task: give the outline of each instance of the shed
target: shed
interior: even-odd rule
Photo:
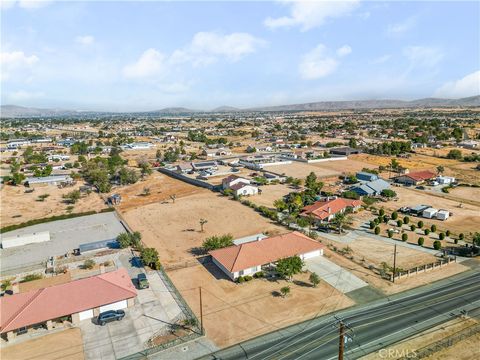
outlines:
[[[436,214],[437,219],[443,221],[448,219],[450,215],[450,213],[449,211],[444,209],[440,209]]]
[[[422,216],[430,219],[435,217],[438,211],[439,210],[430,207],[424,210],[423,211]]]
[[[361,181],[373,181],[378,179],[379,178],[377,174],[370,173],[366,172],[359,172],[356,174],[356,178]]]
[[[5,237],[1,237],[1,245],[3,249],[26,245],[28,244],[39,243],[50,241],[50,231],[42,231],[40,232],[32,233],[28,234]]]

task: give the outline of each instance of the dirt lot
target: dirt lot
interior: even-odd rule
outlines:
[[[313,172],[320,178],[328,177],[333,176],[337,176],[341,174],[342,164],[345,161],[333,161],[338,167],[338,169],[324,167],[320,164],[310,164],[298,162],[293,161],[291,164],[266,167],[265,170],[280,174],[284,174],[291,177],[304,179],[308,175]]]
[[[407,357],[408,353],[413,359],[414,352],[419,349],[432,344],[456,333],[477,323],[475,319],[454,319],[419,334],[406,340],[388,347],[381,352],[376,352],[360,358],[363,360],[390,359],[401,359]],[[442,359],[443,360],[453,359],[458,360],[468,360],[476,358],[475,354],[479,351],[475,350],[480,340],[480,334],[477,334],[433,354],[425,359],[434,360]]]
[[[382,241],[366,237],[362,237],[355,240],[348,245],[353,251],[353,255],[357,257],[364,258],[367,262],[375,264],[379,267],[382,262],[385,262],[391,266],[393,266],[393,245]],[[432,255],[418,250],[397,246],[397,266],[406,269],[425,264],[435,262],[436,258]]]
[[[118,208],[122,211],[126,211],[131,209],[138,208],[151,203],[172,202],[170,198],[171,195],[176,195],[177,199],[202,191],[202,189],[200,188],[172,178],[154,170],[153,174],[138,182],[132,185],[118,188],[111,192],[121,194],[122,201]],[[144,188],[150,188],[150,195],[146,196],[143,195]]]
[[[473,200],[480,202],[480,188],[470,187],[465,187],[461,186],[451,189],[450,190],[449,195],[460,199]]]
[[[66,208],[71,204],[66,204],[62,196],[70,192],[79,188],[83,183],[78,181],[75,186],[60,189],[55,186],[36,186],[33,193],[25,193],[26,188],[23,186],[3,186],[0,192],[0,205],[2,209],[0,218],[2,227],[20,223],[35,219],[57,215],[67,214]],[[74,206],[73,213],[79,213],[93,210],[98,211],[106,207],[101,197],[96,193],[93,192],[88,195],[84,194],[80,200]],[[38,197],[44,194],[50,194],[44,201],[37,201]]]
[[[320,167],[326,169],[331,169],[339,172],[348,174],[357,172],[362,171],[363,168],[368,168],[373,169],[377,167],[373,165],[362,161],[357,160],[357,156],[358,157],[362,155],[350,155],[347,160],[337,161],[324,162],[315,164],[311,164],[309,165]]]
[[[261,195],[257,195],[248,197],[248,199],[258,205],[262,205],[273,208],[273,204],[275,200],[281,199],[283,196],[295,191],[297,190],[288,185],[284,184],[278,184],[276,185],[267,185],[261,187],[262,193]]]
[[[434,282],[454,275],[460,273],[469,269],[469,268],[458,263],[453,263],[441,269],[419,274],[413,277],[396,280],[394,284],[392,282],[382,279],[371,271],[355,263],[341,255],[334,252],[328,249],[325,249],[325,256],[338,265],[343,267],[351,272],[374,287],[380,290],[386,294],[394,294]],[[322,240],[323,243],[328,243],[328,240]],[[393,254],[393,250],[388,252]]]
[[[122,211],[127,222],[132,229],[140,231],[146,244],[158,249],[161,261],[168,264],[175,263],[192,258],[191,248],[200,247],[205,238],[214,235],[219,235],[229,233],[237,238],[262,232],[267,232],[271,234],[283,233],[287,230],[274,224],[251,209],[235,201],[205,189],[195,188],[196,192],[187,197],[179,197],[175,202],[155,203]],[[201,232],[199,219],[205,219],[209,222],[203,227],[205,231]]]
[[[79,328],[75,328],[62,331],[10,346],[1,349],[1,356],[2,360],[23,360],[27,359],[38,360],[84,360],[82,336]]]
[[[250,282],[242,284],[237,284],[225,278],[221,272],[212,262],[205,267],[201,265],[169,272],[169,275],[194,312],[199,316],[199,293],[198,286],[202,285],[202,290],[204,325],[208,338],[214,341],[217,346],[224,347],[316,316],[353,305],[353,301],[323,281],[314,289],[308,282],[308,274],[296,275],[293,283],[288,283],[283,280],[277,282],[264,279],[255,279]],[[284,285],[289,285],[291,289],[290,295],[285,298],[274,296],[272,292],[278,292]]]
[[[421,220],[427,225],[436,224],[438,229],[444,231],[449,230],[454,234],[458,234],[462,232],[466,235],[470,232],[478,231],[480,220],[480,206],[463,203],[463,208],[457,207],[461,201],[457,201],[445,198],[440,194],[437,196],[425,191],[418,190],[402,187],[393,187],[394,191],[397,192],[399,200],[394,202],[382,203],[386,209],[392,211],[404,206],[413,206],[422,204],[429,205],[437,209],[447,209],[454,215],[445,221],[412,217],[411,220],[414,224]]]

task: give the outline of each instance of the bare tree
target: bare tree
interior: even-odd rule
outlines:
[[[208,224],[208,220],[201,218],[199,221],[201,228],[201,232],[204,232],[204,226],[207,222]]]
[[[176,198],[176,194],[173,194],[169,196],[173,203],[175,203]]]

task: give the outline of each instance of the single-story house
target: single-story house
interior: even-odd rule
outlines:
[[[202,162],[192,162],[191,165],[193,169],[193,170],[197,171],[208,170],[214,170],[218,169],[217,162],[213,161],[204,161]]]
[[[407,185],[418,185],[430,180],[434,179],[437,175],[433,172],[428,170],[424,171],[421,171],[411,172],[398,176],[395,177],[394,180],[397,183],[399,183]]]
[[[343,198],[325,198],[327,199],[318,201],[311,205],[304,207],[299,215],[307,217],[311,216],[318,222],[328,222],[332,220],[337,213],[342,213],[349,209],[355,211],[359,209],[362,203],[360,200],[356,200]]]
[[[265,238],[258,237],[251,241],[216,250],[210,251],[212,260],[230,279],[234,280],[240,276],[248,275],[252,275],[262,270],[262,266],[267,266],[276,262],[281,259],[296,256],[305,259],[323,255],[323,245],[316,241],[299,232],[294,231],[286,234]]]
[[[51,176],[39,177],[28,177],[25,182],[26,186],[45,185],[59,185],[64,183],[67,184],[73,183],[73,179],[68,175],[49,175]]]
[[[255,195],[259,193],[259,188],[251,184],[248,184],[240,182],[229,187],[229,189],[233,191],[235,195],[240,196],[250,196]]]
[[[232,153],[229,148],[225,148],[221,147],[223,148],[209,149],[204,149],[202,153],[202,155],[206,156],[207,158],[210,157],[215,157],[222,156],[231,155]]]
[[[234,185],[241,183],[245,184],[249,184],[251,183],[249,179],[243,178],[236,175],[229,175],[229,176],[223,179],[222,180],[222,188],[224,189],[228,189],[230,188]]]
[[[131,143],[123,145],[122,148],[126,150],[146,150],[152,148],[154,145],[152,143],[148,142],[133,142],[135,143]]]
[[[365,172],[357,172],[356,175],[357,180],[362,181],[373,181],[379,179],[378,175],[376,174]]]
[[[336,148],[329,150],[330,154],[339,155],[348,156],[352,154],[359,154],[360,152],[360,150],[349,147],[338,147],[340,148]]]
[[[103,311],[124,309],[133,305],[137,292],[126,269],[121,269],[91,277],[17,294],[0,298],[0,308],[2,316],[0,320],[0,334],[7,334],[7,339],[11,340],[19,333],[23,333],[32,327],[42,325],[49,329],[53,329],[53,322],[67,317],[73,324],[77,324],[81,321],[92,318]]]
[[[390,184],[386,181],[382,179],[378,178],[375,180],[366,182],[360,185],[353,187],[351,190],[357,193],[358,195],[363,196],[375,196],[380,195],[382,191],[389,188]]]
[[[187,163],[182,163],[177,165],[176,170],[181,173],[187,173],[191,171],[193,169],[191,164]]]
[[[455,183],[455,177],[443,176],[438,176],[435,180],[438,184],[447,185]]]

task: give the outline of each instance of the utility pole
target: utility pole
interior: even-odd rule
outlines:
[[[204,335],[203,318],[203,313],[202,296],[202,289],[203,288],[199,287],[199,291],[200,309],[200,317],[201,335]]]
[[[338,360],[343,360],[344,356],[344,344],[345,326],[342,320],[339,323],[339,343]]]
[[[396,257],[397,253],[396,248],[397,245],[395,243],[394,248],[394,253],[393,270],[393,283],[395,282],[396,268]]]

